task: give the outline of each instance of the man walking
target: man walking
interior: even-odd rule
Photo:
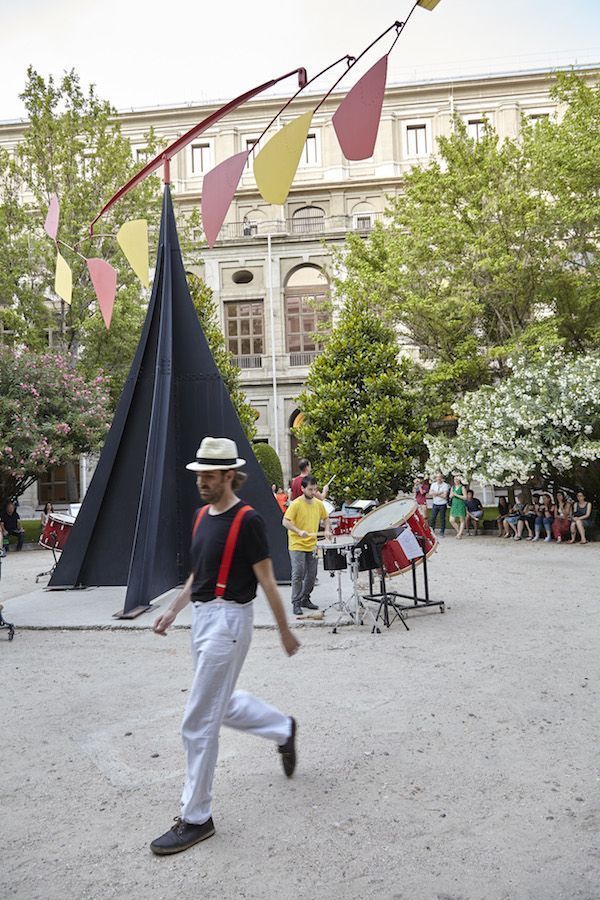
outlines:
[[[220,724],[274,741],[278,746],[285,774],[290,778],[296,765],[295,720],[248,693],[234,689],[251,641],[253,625],[253,604],[258,582],[264,591],[278,626],[284,650],[291,657],[301,646],[290,630],[274,577],[264,522],[257,512],[242,502],[235,493],[247,476],[237,470],[246,462],[238,458],[236,444],[230,439],[206,437],[202,442],[195,461],[185,467],[197,473],[197,484],[201,498],[205,504],[196,514],[191,545],[192,571],[182,591],[154,624],[155,633],[164,636],[180,611],[191,601],[194,606],[192,629],[192,653],[195,670],[182,725],[182,736],[187,759],[186,778],[181,801],[181,814],[172,828],[151,843],[151,850],[158,855],[167,855],[185,850],[215,833],[212,815],[212,784],[218,751]]]
[[[317,559],[316,555],[317,533],[322,527],[325,532],[325,539],[331,539],[328,515],[323,503],[317,497],[317,481],[312,475],[305,475],[301,482],[302,494],[290,504],[283,518],[283,525],[288,531],[289,552],[291,563],[292,603],[294,616],[303,616],[303,609],[315,610],[319,607],[311,602],[310,596],[314,587],[317,571]]]
[[[441,519],[440,530],[440,536],[445,536],[446,517],[446,513],[450,489],[450,485],[444,481],[443,473],[439,472],[435,476],[434,483],[432,483],[427,497],[432,499],[432,505],[431,528],[434,532],[438,515]]]

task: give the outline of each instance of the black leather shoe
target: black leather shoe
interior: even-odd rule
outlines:
[[[295,739],[297,728],[296,720],[290,716],[292,728],[291,734],[286,743],[278,746],[278,751],[281,755],[283,768],[287,777],[292,777],[296,766],[296,756]]]
[[[150,845],[150,849],[157,855],[169,855],[183,851],[215,834],[215,830],[212,817],[202,824],[187,823],[179,817],[175,817],[175,823],[171,829],[153,841]]]
[[[301,604],[302,607],[306,609],[313,610],[318,610],[319,606],[314,604],[309,600]]]
[[[296,616],[303,616],[303,611],[302,607],[300,603],[294,603],[293,606],[293,614]]]

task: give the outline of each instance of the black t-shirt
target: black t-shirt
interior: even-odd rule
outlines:
[[[471,512],[480,511],[482,507],[481,501],[477,498],[473,498],[466,501],[466,508]]]
[[[7,531],[11,532],[20,530],[19,521],[20,517],[16,510],[11,514],[5,511],[2,517],[2,521]]]
[[[191,598],[192,602],[206,602],[214,600],[218,573],[230,528],[236,514],[244,503],[240,502],[222,514],[212,516],[208,510],[203,516],[192,540],[191,551],[191,559],[194,576]],[[270,556],[264,521],[254,509],[245,513],[239,533],[225,590],[224,599],[244,604],[252,601],[256,595],[257,583],[252,566]]]

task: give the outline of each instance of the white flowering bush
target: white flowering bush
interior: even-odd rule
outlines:
[[[428,471],[458,472],[466,478],[496,484],[525,483],[532,476],[555,477],[576,471],[581,482],[581,471],[600,460],[600,354],[571,356],[557,352],[550,356],[542,356],[533,361],[518,359],[509,361],[511,375],[494,386],[485,386],[464,395],[454,406],[458,421],[456,437],[426,435],[425,441],[429,450]]]

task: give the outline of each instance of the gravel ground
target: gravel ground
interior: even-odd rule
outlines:
[[[258,630],[239,684],[295,715],[299,722],[299,767],[293,780],[285,779],[273,746],[223,729],[215,787],[215,838],[175,857],[155,858],[147,843],[167,828],[177,812],[184,760],[177,730],[191,676],[187,631],[176,631],[163,640],[146,631],[18,631],[12,644],[0,632],[0,821],[2,829],[1,897],[28,900],[202,898],[383,898],[405,900],[596,900],[600,897],[598,758],[599,584],[600,547],[533,546],[488,538],[446,539],[431,564],[432,594],[447,599],[447,611],[411,616],[409,633],[397,624],[380,636],[349,627],[334,635],[324,628],[301,629],[302,651],[291,661],[283,656],[275,631]]]

